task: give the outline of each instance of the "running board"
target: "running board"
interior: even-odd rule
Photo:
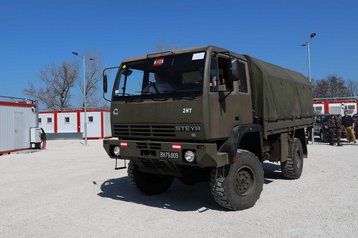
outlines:
[[[126,160],[122,160],[124,161],[124,165],[120,167],[119,168],[117,162],[118,164],[118,159],[115,159],[115,170],[117,170],[126,169],[127,167]]]

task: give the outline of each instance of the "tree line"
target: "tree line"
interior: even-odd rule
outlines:
[[[314,80],[312,81],[313,93],[313,97],[316,98],[327,98],[348,97],[357,97],[358,95],[358,83],[357,81],[349,80],[344,80],[340,77],[334,74],[329,74],[326,78],[319,80]]]

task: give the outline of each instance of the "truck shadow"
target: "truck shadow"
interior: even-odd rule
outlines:
[[[266,162],[264,163],[263,164],[264,173],[265,181],[264,179],[264,184],[269,184],[275,181],[276,180],[283,180],[284,178],[282,177],[281,168],[280,164]]]
[[[175,180],[167,192],[157,195],[145,195],[135,188],[131,183],[128,177],[119,177],[121,178],[112,179],[105,181],[101,186],[101,192],[96,195],[106,198],[145,205],[148,206],[179,211],[194,211],[203,212],[207,210],[216,210],[227,211],[227,210],[216,204],[211,196],[208,184],[206,183],[201,183],[190,186],[185,185],[180,182]]]
[[[218,205],[214,200],[211,195],[209,186],[207,182],[203,182],[192,186],[184,185],[176,179],[167,192],[159,195],[153,195],[149,196],[143,194],[131,184],[130,179],[126,176],[124,177],[110,179],[102,183],[100,189],[102,190],[97,195],[104,198],[110,198],[116,200],[133,203],[141,204],[147,206],[156,207],[164,209],[169,209],[179,211],[194,211],[203,212],[209,210],[230,211]],[[265,179],[264,184],[269,184],[277,180],[283,179],[280,170],[280,165],[269,163],[265,163],[263,164],[265,175]]]

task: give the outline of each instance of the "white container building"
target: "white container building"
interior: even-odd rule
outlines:
[[[37,127],[37,118],[36,103],[31,100],[17,98],[7,97],[0,97],[0,155],[18,151],[22,150],[26,150],[31,148],[30,137],[30,128]]]
[[[315,114],[339,114],[343,115],[344,111],[348,111],[348,115],[353,115],[357,113],[358,111],[358,98],[354,97],[350,97],[346,98],[322,98],[314,99],[313,104],[313,106]]]
[[[82,133],[84,137],[84,110],[65,110],[45,111],[39,112],[39,127],[43,128],[46,134],[51,133],[57,134],[62,133]],[[111,137],[110,116],[110,111],[105,109],[90,109],[86,111],[87,117],[87,138],[91,139],[106,138]]]

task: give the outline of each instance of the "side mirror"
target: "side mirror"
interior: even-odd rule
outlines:
[[[110,81],[109,83],[112,83],[112,80],[115,80],[114,73],[117,73],[118,75],[117,69],[121,68],[118,66],[114,66],[116,67],[109,67],[104,69],[102,73],[103,85],[103,97],[106,101],[111,102],[110,100],[106,98],[106,94],[108,90],[108,76]]]
[[[126,68],[122,73],[122,74],[126,76],[130,76],[133,72],[132,70]]]
[[[103,92],[106,93],[107,93],[107,89],[108,85],[107,75],[105,73],[103,76]]]

